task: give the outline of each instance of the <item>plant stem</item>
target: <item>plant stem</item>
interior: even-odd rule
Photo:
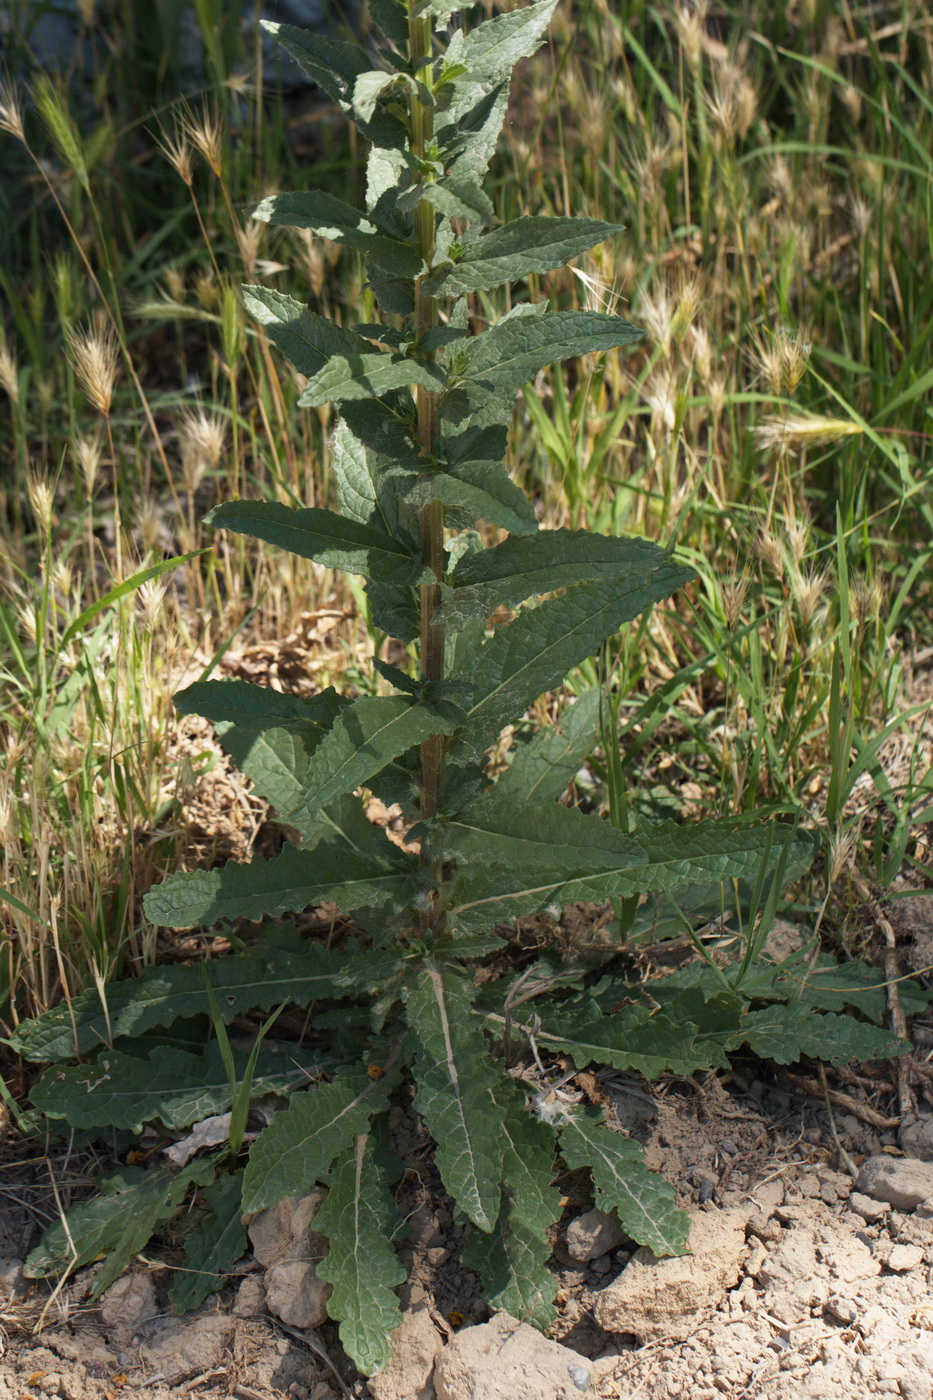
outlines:
[[[431,501],[421,508],[420,525],[422,560],[438,581],[420,586],[420,642],[422,679],[437,683],[443,678],[445,642],[443,627],[432,623],[432,617],[441,603],[440,582],[444,573],[444,514],[441,502]],[[429,819],[436,815],[440,805],[443,783],[444,757],[444,737],[438,734],[425,740],[421,748],[422,770],[422,817]],[[432,54],[433,25],[430,17],[415,18],[411,2],[409,13],[409,53],[414,74],[429,83],[431,74],[422,65]],[[415,93],[411,101],[411,138],[413,154],[423,160],[433,135],[433,109]],[[417,389],[418,435],[421,448],[426,455],[433,451],[437,424],[437,395],[419,385]],[[421,200],[415,211],[415,228],[420,254],[429,268],[435,252],[435,208],[426,200]],[[415,329],[419,340],[437,323],[437,300],[423,292],[420,277],[415,290]],[[433,177],[422,173],[419,178],[422,182]]]

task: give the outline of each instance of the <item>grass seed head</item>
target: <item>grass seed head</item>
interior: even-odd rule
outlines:
[[[52,531],[55,490],[53,481],[46,472],[37,468],[31,467],[27,470],[26,485],[28,501],[40,533],[47,537]]]
[[[722,599],[725,619],[728,630],[733,631],[741,616],[747,596],[750,581],[747,573],[743,572],[739,578],[721,585]]]
[[[0,81],[0,129],[24,144],[26,140],[23,118],[18,93],[7,77]]]
[[[860,436],[862,432],[861,426],[847,419],[839,419],[825,415],[796,412],[781,416],[767,417],[753,429],[759,450],[782,450],[829,445],[847,437]]]
[[[185,127],[177,122],[175,129],[171,134],[164,128],[160,128],[160,137],[156,139],[158,146],[185,185],[190,189],[193,183],[193,166],[191,149]]]
[[[182,460],[182,468],[186,489],[193,494],[207,472],[217,466],[223,453],[226,441],[226,426],[223,419],[199,406],[196,410],[189,410],[182,416],[178,431]]]
[[[838,832],[831,838],[829,853],[829,883],[834,885],[849,865],[852,851],[855,843],[855,832]]]
[[[20,395],[17,360],[14,353],[10,347],[1,328],[0,330],[0,384],[13,402],[18,404]]]
[[[795,570],[792,575],[791,589],[801,622],[807,628],[811,626],[816,616],[821,600],[828,590],[829,580],[827,574],[811,567],[804,571]]]
[[[100,438],[79,436],[74,441],[72,445],[73,454],[83,478],[87,499],[92,500],[102,460],[102,448]]]
[[[109,418],[119,365],[119,352],[115,336],[109,328],[95,328],[87,330],[69,330],[67,337],[74,371],[93,407],[105,417]]]
[[[223,171],[223,122],[218,110],[204,105],[197,117],[190,109],[184,112],[181,119],[183,133],[208,165],[215,177],[221,178]]]

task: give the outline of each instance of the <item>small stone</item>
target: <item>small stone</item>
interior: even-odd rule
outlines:
[[[898,1130],[898,1143],[902,1150],[912,1157],[925,1162],[933,1162],[933,1113],[904,1115]]]
[[[264,1311],[266,1302],[266,1286],[263,1278],[257,1274],[252,1274],[244,1277],[239,1287],[232,1311],[235,1316],[242,1317],[256,1316]]]
[[[103,1294],[100,1304],[101,1320],[105,1327],[112,1328],[118,1332],[131,1333],[143,1322],[154,1317],[158,1311],[154,1286],[149,1273],[131,1272],[122,1276]]]
[[[924,1250],[915,1245],[905,1244],[895,1244],[891,1249],[886,1261],[886,1267],[895,1272],[906,1272],[918,1267],[924,1260]]]
[[[691,1255],[657,1259],[647,1247],[638,1249],[620,1277],[596,1295],[593,1311],[598,1324],[608,1332],[633,1334],[644,1342],[660,1337],[682,1337],[690,1335],[705,1312],[719,1304],[727,1290],[735,1285],[746,1253],[744,1212],[740,1211],[693,1212],[689,1241]]]
[[[567,1228],[567,1249],[573,1259],[582,1263],[593,1261],[614,1250],[627,1238],[614,1215],[592,1209],[573,1220]]]
[[[807,1173],[798,1179],[797,1184],[797,1189],[802,1196],[809,1199],[814,1199],[820,1196],[821,1184],[819,1177],[813,1173]]]
[[[610,1260],[606,1256],[602,1256],[592,1261],[591,1265],[591,1269],[594,1274],[603,1275],[611,1271],[612,1265]]]
[[[782,1228],[778,1220],[766,1216],[758,1210],[749,1219],[746,1226],[747,1234],[767,1242],[776,1242],[781,1239],[783,1233]]]
[[[546,1338],[532,1328],[503,1313],[498,1313],[489,1323],[460,1330],[441,1352],[435,1367],[435,1383],[438,1400],[576,1400],[590,1387],[591,1369],[578,1353]]]
[[[876,1223],[892,1210],[889,1202],[874,1199],[856,1191],[850,1194],[848,1202],[849,1209],[857,1214],[868,1223]]]
[[[926,1199],[916,1207],[915,1214],[918,1219],[925,1220],[933,1219],[933,1196]]]
[[[858,1308],[852,1300],[835,1295],[827,1300],[824,1311],[831,1319],[845,1326],[851,1326],[856,1320],[858,1316]]]
[[[287,1197],[273,1206],[260,1212],[248,1225],[248,1232],[256,1261],[265,1266],[274,1265],[284,1260],[307,1259],[311,1257],[324,1258],[328,1247],[323,1236],[312,1237],[310,1225],[325,1196],[324,1191],[316,1190],[300,1196]],[[309,1236],[314,1245],[320,1246],[314,1255],[309,1251]]]
[[[830,1206],[834,1206],[839,1200],[838,1194],[832,1184],[824,1181],[821,1185],[819,1194],[824,1203]]]
[[[321,1326],[327,1319],[327,1302],[332,1291],[331,1284],[317,1278],[314,1263],[304,1260],[288,1260],[273,1266],[266,1274],[266,1307],[281,1320],[292,1327],[309,1329]]]
[[[862,1194],[887,1202],[901,1210],[912,1211],[933,1193],[933,1163],[906,1158],[898,1159],[883,1155],[870,1157],[862,1164],[856,1184],[857,1190]]]
[[[235,1319],[214,1312],[199,1315],[192,1314],[182,1318],[163,1318],[151,1341],[140,1349],[140,1359],[150,1372],[161,1372],[168,1385],[216,1367],[222,1362],[232,1341],[237,1324]]]
[[[373,1400],[435,1400],[436,1393],[432,1377],[436,1358],[443,1345],[442,1339],[431,1319],[429,1307],[425,1302],[407,1309],[400,1325],[393,1335],[392,1358],[385,1369],[369,1378],[368,1385]]]

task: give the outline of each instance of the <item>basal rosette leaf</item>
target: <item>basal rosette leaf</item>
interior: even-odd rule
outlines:
[[[426,964],[407,990],[406,1017],[416,1039],[415,1065],[416,1105],[436,1143],[436,1159],[443,1183],[458,1205],[480,1230],[491,1231],[498,1215],[503,1144],[501,1136],[502,1113],[494,1097],[497,1076],[488,1060],[481,1022],[471,1016],[472,987],[462,973],[453,968],[431,962]]]
[[[287,1196],[303,1194],[314,1184],[325,1180],[333,1162],[360,1135],[368,1132],[371,1117],[384,1109],[395,1078],[389,1075],[377,1081],[363,1073],[340,1077],[328,1084],[319,1084],[292,1099],[288,1108],[276,1115],[251,1148],[243,1186],[243,1204],[246,1211],[256,1211],[275,1204]]]
[[[216,1040],[210,1042],[201,1054],[192,1054],[170,1045],[155,1047],[146,1058],[121,1050],[103,1050],[92,1063],[50,1067],[31,1091],[31,1104],[49,1117],[65,1119],[73,1128],[104,1127],[142,1132],[144,1125],[155,1118],[173,1131],[229,1109],[234,1092]],[[265,1043],[260,1050],[253,1075],[253,1097],[274,1094],[285,1096],[304,1085],[327,1062],[326,1057],[297,1048]],[[237,1082],[243,1081],[249,1056],[242,1051],[233,1052]]]
[[[804,1003],[774,1004],[749,1013],[742,1018],[741,1028],[733,1038],[731,1049],[745,1043],[755,1054],[780,1064],[793,1064],[803,1056],[836,1065],[847,1064],[854,1060],[887,1059],[910,1052],[910,1044],[882,1028],[861,1022],[848,1015],[816,1013]]]
[[[370,1134],[360,1134],[335,1162],[328,1178],[328,1196],[315,1217],[315,1229],[327,1236],[330,1246],[327,1256],[316,1268],[317,1275],[332,1285],[333,1291],[328,1304],[329,1315],[340,1323],[340,1339],[345,1351],[366,1376],[387,1366],[392,1354],[392,1333],[401,1323],[400,1303],[393,1290],[408,1276],[391,1243],[402,1231],[403,1224],[390,1189],[389,1171]]]
[[[53,1061],[94,1052],[121,1037],[140,1035],[183,1018],[211,1014],[211,1004],[204,982],[201,964],[192,966],[172,965],[145,968],[140,976],[105,985],[100,994],[95,986],[84,989],[72,999],[31,1020],[20,1023],[10,1040],[16,1051],[32,1062]],[[271,1008],[287,998],[301,1006],[333,995],[333,978],[342,961],[339,952],[296,937],[295,946],[287,947],[268,939],[246,953],[228,956],[210,964],[210,979],[223,1020],[228,1021],[245,1010]]]
[[[505,1104],[502,1208],[492,1234],[473,1232],[462,1254],[463,1262],[482,1277],[484,1298],[490,1306],[544,1330],[557,1316],[553,1301],[558,1281],[546,1266],[551,1250],[547,1232],[561,1214],[562,1203],[559,1191],[554,1187],[555,1149],[554,1132],[524,1108],[521,1095],[505,1083],[496,1092]]]
[[[716,1052],[699,1034],[698,1025],[642,1004],[634,1004],[609,1015],[601,1015],[597,1005],[565,1008],[548,1007],[543,1015],[541,1029],[535,1033],[538,1043],[549,1046],[554,1052],[569,1056],[580,1070],[590,1064],[609,1065],[619,1070],[636,1072],[651,1081],[667,1072],[688,1076],[698,1071],[728,1064],[724,1055]]]
[[[361,908],[402,908],[411,895],[414,860],[410,870],[388,870],[348,854],[345,848],[322,841],[312,850],[300,850],[286,843],[278,856],[241,863],[229,862],[221,868],[174,875],[151,890],[143,901],[148,919],[164,927],[201,927],[236,918],[276,917],[332,901],[348,913]]]
[[[636,1243],[649,1247],[657,1257],[686,1253],[690,1222],[688,1214],[676,1208],[674,1187],[645,1166],[643,1150],[639,1144],[605,1126],[601,1110],[579,1109],[570,1113],[560,1132],[560,1153],[569,1168],[590,1168],[594,1182],[596,1207],[607,1214],[616,1209],[621,1227]]]
[[[212,1293],[223,1287],[231,1267],[248,1249],[247,1229],[241,1221],[243,1172],[223,1174],[203,1192],[209,1215],[185,1238],[185,1260],[181,1269],[176,1270],[169,1296],[176,1312],[183,1313],[197,1307]]]
[[[206,1186],[216,1175],[216,1160],[200,1157],[178,1172],[162,1166],[147,1168],[124,1168],[96,1181],[98,1195],[70,1209],[66,1221],[55,1221],[26,1259],[24,1270],[27,1277],[38,1278],[85,1266],[103,1255],[106,1261],[95,1277],[91,1297],[96,1300],[115,1280],[138,1252],[145,1248],[159,1224],[173,1216],[192,1186]]]

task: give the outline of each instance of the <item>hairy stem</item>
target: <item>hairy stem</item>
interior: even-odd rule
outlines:
[[[445,641],[443,627],[433,624],[431,620],[441,601],[440,582],[444,572],[444,517],[441,502],[425,504],[420,515],[422,559],[438,581],[420,587],[420,614],[421,675],[426,681],[437,682],[443,678]],[[430,736],[422,745],[422,816],[432,818],[439,809],[443,785],[444,737]],[[410,56],[415,74],[426,82],[430,82],[430,70],[419,66],[432,54],[433,23],[430,17],[414,18],[412,0],[409,19]],[[420,159],[424,158],[433,134],[433,110],[416,93],[411,100],[411,141],[413,154]],[[417,389],[418,433],[422,451],[427,454],[433,451],[437,425],[437,395],[419,385]],[[419,250],[428,268],[434,257],[436,215],[433,206],[423,199],[415,210],[415,228]],[[415,316],[416,334],[420,339],[437,323],[437,301],[422,290],[422,278],[416,284]],[[423,174],[418,177],[423,181],[433,177]]]

